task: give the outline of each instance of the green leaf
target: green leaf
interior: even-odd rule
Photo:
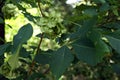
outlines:
[[[92,9],[87,9],[84,11],[84,15],[85,14],[89,16],[93,16],[97,15],[97,13],[96,9],[92,8],[94,9],[90,8]]]
[[[86,62],[91,65],[96,65],[99,61],[97,57],[99,57],[95,52],[95,48],[88,46],[76,44],[72,44],[74,50],[78,59],[84,62]]]
[[[58,80],[60,77],[70,65],[70,64],[73,60],[73,56],[70,50],[65,46],[57,50],[54,54],[52,58],[52,61],[50,63],[50,67],[53,74],[54,75],[55,75],[56,80]]]
[[[34,59],[37,63],[45,65],[43,64],[49,64],[51,60],[52,56],[51,52],[52,53],[51,51],[47,51],[45,52],[41,52],[40,54],[36,54],[35,59]]]
[[[0,23],[4,23],[4,21],[0,16]]]
[[[104,0],[92,0],[96,3],[106,3],[106,1]]]
[[[120,29],[119,29],[114,32],[109,33],[108,35],[114,37],[118,39],[120,39]]]
[[[33,29],[31,25],[32,24],[27,24],[22,27],[20,29],[17,34],[17,35],[14,36],[13,40],[13,44],[15,47],[19,46],[19,45],[24,43],[31,37],[33,33]]]
[[[14,51],[10,58],[8,60],[9,65],[11,66],[11,70],[13,70],[19,67],[19,58],[18,60],[19,56],[20,50],[23,43],[27,42],[27,40],[31,37],[33,33],[33,29],[31,25],[29,24],[27,24],[22,27],[20,29],[16,35],[14,36],[13,41],[13,45]]]
[[[7,43],[5,44],[0,46],[0,55],[4,54],[4,53],[6,50],[11,44],[12,43]]]
[[[23,58],[32,58],[30,56],[30,52],[26,50],[26,49],[22,47],[19,53],[19,56]]]
[[[106,11],[110,9],[110,7],[108,3],[104,3],[104,5],[103,3],[99,10],[102,11]]]
[[[111,6],[112,8],[112,12],[113,10],[114,15],[119,16],[118,7],[119,6]]]
[[[83,27],[77,28],[79,29],[75,32],[71,34],[70,35],[70,39],[73,39],[85,37],[87,34],[88,32],[89,34],[89,30],[90,32],[95,25],[97,21],[97,17],[96,16],[90,19],[86,20],[85,20],[82,26]]]
[[[107,45],[102,41],[97,41],[96,44],[96,46],[90,39],[86,38],[84,39],[82,39],[78,40],[72,44],[72,46],[77,58],[82,61],[88,63],[88,64],[93,66],[102,61],[103,57],[105,57],[106,53],[109,53],[109,50]]]
[[[82,27],[80,28],[79,33],[80,36],[83,37],[94,27],[97,21],[97,17],[96,16],[92,18],[85,21],[84,22]]]
[[[114,48],[116,51],[117,52],[120,54],[120,39],[116,38],[117,37],[109,36],[107,34],[106,38],[107,38],[109,42],[113,49]]]
[[[120,29],[120,23],[118,22],[109,22],[111,23],[107,23],[104,25],[105,27],[111,29],[109,28],[116,29]]]
[[[103,57],[105,53],[110,53],[110,51],[107,45],[102,39],[102,35],[99,30],[95,29],[93,30],[91,30],[91,31],[88,35],[90,39],[94,44],[96,51],[96,53],[100,55],[102,57]]]
[[[21,47],[21,45],[19,45],[19,47],[17,49],[16,53],[12,54],[10,58],[9,57],[8,61],[9,66],[10,64],[11,70],[13,70],[19,67],[20,66],[19,61],[19,54]]]
[[[120,63],[116,63],[118,64],[112,64],[112,67],[113,71],[114,71],[118,74],[120,74]]]
[[[108,46],[104,41],[100,40],[98,41],[97,41],[95,46],[96,50],[96,53],[100,55],[98,56],[103,58],[105,55],[110,53],[110,50]]]

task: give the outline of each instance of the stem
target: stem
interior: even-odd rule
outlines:
[[[39,10],[41,14],[39,14],[43,17],[45,17],[44,13],[43,12],[40,4],[40,0],[36,0],[38,1],[38,4]]]
[[[42,33],[41,36],[41,38],[38,45],[36,53],[37,55],[39,53],[39,49],[41,45],[43,38],[44,33]]]
[[[28,72],[28,78],[32,73],[33,68],[34,70],[35,63],[34,58],[31,64],[31,66]],[[39,54],[40,53],[39,49],[41,45],[43,38],[44,33],[42,33],[41,36],[41,38],[38,45],[36,52],[36,54]],[[37,0],[38,4],[38,7],[41,13],[42,17],[46,17],[45,16],[42,11],[40,4],[40,0]]]

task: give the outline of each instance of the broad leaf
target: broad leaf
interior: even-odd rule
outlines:
[[[96,3],[106,3],[106,1],[104,0],[92,0]]]
[[[93,16],[97,15],[97,13],[96,9],[92,8],[90,9],[86,9],[84,12],[84,14],[92,17]]]
[[[97,57],[99,57],[95,52],[95,48],[88,46],[76,44],[72,44],[74,50],[78,59],[84,62],[86,62],[91,65],[96,65],[99,61]]]
[[[17,35],[14,36],[13,42],[13,46],[14,50],[12,55],[11,56],[8,60],[9,65],[10,65],[12,70],[13,70],[19,67],[19,62],[18,64],[19,60],[19,58],[18,60],[19,56],[20,50],[23,43],[27,42],[28,39],[32,36],[33,30],[32,26],[30,24],[26,24],[28,25],[25,25],[21,28],[20,29],[17,34]]]
[[[97,17],[94,17],[85,21],[84,22],[83,26],[80,28],[79,33],[80,37],[84,37],[95,25],[97,21]]]
[[[19,45],[19,47],[17,49],[16,53],[12,54],[10,58],[9,57],[8,61],[9,66],[10,64],[11,70],[13,70],[19,67],[19,54],[21,47],[21,45]]]
[[[4,21],[0,16],[0,23],[4,23]]]
[[[120,29],[120,23],[118,22],[109,22],[111,23],[106,23],[104,26],[108,29],[112,28],[113,29]]]
[[[52,62],[50,62],[50,67],[53,74],[54,75],[55,75],[56,80],[60,79],[59,78],[65,71],[70,65],[70,64],[73,60],[73,56],[70,50],[65,46],[59,49],[54,53],[52,58]]]
[[[103,3],[99,10],[102,11],[106,11],[110,9],[110,7],[108,3],[104,3],[104,5]]]
[[[105,55],[109,55],[110,51],[110,50],[108,46],[104,41],[100,40],[98,41],[97,41],[95,46],[96,50],[96,52],[99,56],[99,57],[103,58]]]
[[[90,30],[91,32],[91,30],[95,25],[97,21],[97,17],[93,17],[93,18],[86,20],[84,22],[82,26],[83,27],[77,28],[79,29],[75,32],[71,34],[70,35],[70,39],[74,39],[86,37],[87,33],[89,33]]]
[[[118,74],[120,74],[120,64],[118,63],[116,64],[112,64],[113,71],[114,71]]]
[[[0,46],[0,55],[4,54],[4,53],[6,50],[11,44],[12,43],[7,43],[5,44]]]
[[[72,44],[74,52],[76,53],[76,57],[80,60],[89,64],[93,66],[102,61],[102,58],[105,57],[106,53],[110,52],[109,51],[108,47],[104,42],[100,41],[96,42],[96,45],[94,45],[92,41],[90,39],[84,38],[86,39],[82,39],[78,40]]]
[[[108,35],[118,39],[120,39],[120,29],[119,29],[114,32],[108,34]]]
[[[30,53],[31,52],[27,51],[28,50],[22,47],[19,53],[19,57],[25,58],[28,59],[26,58],[31,58]]]
[[[19,45],[24,43],[31,37],[33,33],[33,29],[31,25],[32,24],[27,24],[22,27],[20,29],[17,34],[18,35],[15,35],[13,40],[13,44],[15,47],[19,46]]]
[[[110,51],[107,45],[102,39],[102,34],[98,31],[100,30],[95,29],[93,31],[92,29],[89,35],[88,35],[90,39],[94,44],[96,51],[96,52],[99,56],[100,57],[104,57],[104,56],[106,53],[110,53]]]
[[[106,38],[107,38],[109,42],[113,49],[114,48],[116,51],[117,52],[120,54],[120,39],[117,38],[112,36],[106,36]]]
[[[52,56],[52,51],[48,51],[44,52],[40,52],[40,54],[36,54],[35,59],[34,59],[37,63],[42,64],[49,64],[51,60]]]

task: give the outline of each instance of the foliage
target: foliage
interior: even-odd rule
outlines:
[[[119,57],[120,57],[120,29],[119,31],[120,25],[120,20],[119,22],[120,15],[119,11],[120,5],[118,0],[85,0],[84,3],[79,2],[74,9],[72,7],[70,11],[65,1],[57,0],[6,0],[6,3],[2,9],[5,18],[8,19],[15,17],[16,12],[19,11],[24,15],[24,17],[28,19],[30,23],[25,24],[19,29],[17,33],[10,42],[6,42],[5,44],[0,46],[0,55],[4,54],[5,58],[3,63],[0,68],[0,74],[4,76],[9,79],[18,80],[25,80],[23,79],[32,80],[38,80],[36,79],[45,80],[57,80],[63,78],[61,77],[66,77],[67,80],[72,80],[77,77],[90,80],[96,79],[99,80],[115,80],[119,79],[120,61]],[[33,37],[34,31],[34,27],[30,24],[31,22],[38,26],[41,30],[37,36],[36,35],[38,42],[34,43],[34,40],[32,43],[36,44],[35,46],[33,45],[29,46],[29,39]],[[47,45],[47,50],[42,49],[42,43],[43,45],[45,38],[51,41],[55,41],[55,44],[47,43],[52,45],[50,46],[58,45],[58,47],[49,48]],[[30,8],[37,8],[41,14],[33,15],[26,10]],[[3,21],[0,17],[0,21],[3,22]]]

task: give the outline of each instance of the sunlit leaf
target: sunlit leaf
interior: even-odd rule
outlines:
[[[19,45],[19,47],[17,49],[16,53],[12,54],[10,58],[9,57],[8,61],[9,66],[10,64],[11,70],[13,70],[19,67],[20,66],[19,61],[19,54],[21,47],[21,45]]]

